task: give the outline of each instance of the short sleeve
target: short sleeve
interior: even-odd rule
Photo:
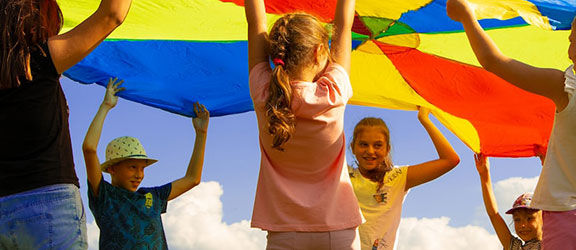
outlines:
[[[328,67],[322,77],[318,81],[318,83],[325,84],[334,84],[336,89],[339,93],[339,94],[343,99],[345,103],[351,98],[353,93],[349,76],[345,69],[340,65],[335,63],[331,63]]]
[[[161,213],[165,213],[167,208],[167,202],[171,191],[172,185],[173,184],[169,183],[162,186],[151,188],[142,188],[138,191],[141,193],[152,193],[153,197],[156,197],[160,202],[159,207],[159,211],[160,209]]]
[[[566,69],[564,74],[565,76],[565,85],[564,89],[565,91],[568,95],[571,100],[571,98],[573,93],[576,88],[576,76],[574,70],[574,65],[571,65]]]
[[[511,237],[509,250],[522,250],[523,243],[522,242],[519,238],[515,237]]]
[[[409,166],[398,166],[393,168],[390,172],[386,174],[385,178],[389,178],[394,176],[395,174],[397,179],[396,185],[402,189],[405,193],[407,192],[406,188],[407,180],[407,175],[409,170]],[[390,176],[387,175],[390,174]]]
[[[89,182],[88,185],[88,191],[89,207],[93,212],[102,211],[102,209],[105,205],[106,200],[109,195],[111,184],[106,181],[105,180],[103,176],[98,187],[98,196],[95,196],[91,186]]]
[[[250,95],[254,103],[265,103],[268,97],[268,90],[269,82],[271,77],[272,71],[269,64],[266,62],[261,62],[253,67],[249,74],[249,79]]]

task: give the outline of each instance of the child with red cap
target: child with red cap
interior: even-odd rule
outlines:
[[[506,214],[511,214],[513,218],[515,230],[518,237],[513,236],[505,222],[499,213],[492,188],[488,160],[483,154],[475,154],[476,167],[480,176],[483,196],[484,201],[487,213],[499,239],[505,250],[540,250],[542,237],[542,214],[541,210],[531,208],[530,205],[532,198],[532,193],[525,193],[519,196],[513,204],[512,208],[507,211]]]

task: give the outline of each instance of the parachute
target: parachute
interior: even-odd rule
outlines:
[[[414,111],[419,106],[429,107],[440,121],[474,151],[490,156],[509,157],[525,157],[545,154],[555,111],[554,104],[546,98],[523,91],[479,67],[460,24],[449,19],[445,10],[445,0],[357,0],[353,37],[351,78],[354,94],[349,104]],[[242,0],[135,0],[125,22],[85,59],[63,74],[80,83],[105,85],[111,76],[125,80],[126,91],[119,93],[123,98],[186,116],[193,116],[193,103],[199,101],[209,109],[212,116],[229,115],[253,110],[248,88],[247,43],[246,36],[247,28]],[[567,54],[568,34],[576,7],[576,1],[534,0],[471,0],[480,22],[504,53],[511,57],[535,66],[562,69],[570,64]],[[299,11],[314,14],[327,24],[331,21],[337,0],[266,0],[269,26],[284,13]],[[76,26],[97,8],[98,1],[59,0],[65,18],[63,32]]]

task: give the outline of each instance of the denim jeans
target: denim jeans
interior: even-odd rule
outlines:
[[[72,184],[56,184],[3,197],[0,197],[0,249],[87,249],[86,221],[85,213],[78,188]]]

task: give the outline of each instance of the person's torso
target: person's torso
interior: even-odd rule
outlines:
[[[89,202],[90,208],[100,229],[100,234],[99,245],[100,249],[167,249],[167,245],[161,217],[162,213],[166,212],[167,204],[167,198],[170,192],[169,184],[160,187],[152,188],[141,188],[136,192],[132,192],[113,186],[102,179],[98,198],[89,193]]]
[[[568,105],[560,112],[556,113],[544,164],[533,198],[531,205],[536,208],[548,211],[566,211],[576,209],[576,107],[576,98],[573,92],[570,96]],[[569,84],[567,81],[567,91]],[[572,90],[574,86],[571,86]]]
[[[273,231],[329,231],[355,227],[361,223],[361,216],[346,172],[345,141],[343,130],[343,118],[345,105],[351,94],[351,88],[347,74],[341,66],[330,66],[325,74],[316,82],[295,82],[291,84],[293,92],[292,110],[296,117],[295,132],[287,143],[283,145],[284,152],[271,148],[272,137],[268,133],[268,121],[265,108],[271,71],[266,63],[255,66],[250,76],[250,89],[258,122],[261,153],[261,166],[251,226]]]
[[[0,149],[0,196],[12,194],[36,188],[53,184],[67,183],[79,186],[74,167],[68,121],[68,108],[65,97],[59,82],[60,75],[57,73],[50,57],[47,44],[41,46],[46,53],[38,50],[31,54],[31,66],[33,81],[28,82],[24,81],[19,87],[0,90]]]
[[[380,189],[377,189],[378,184],[362,176],[360,172],[357,168],[351,171],[351,180],[363,215],[366,221],[359,228],[360,238],[363,250],[373,250],[393,249],[396,241],[396,235],[400,222],[403,202],[407,192],[405,188],[406,186],[407,167],[395,167],[384,176],[384,183]]]

